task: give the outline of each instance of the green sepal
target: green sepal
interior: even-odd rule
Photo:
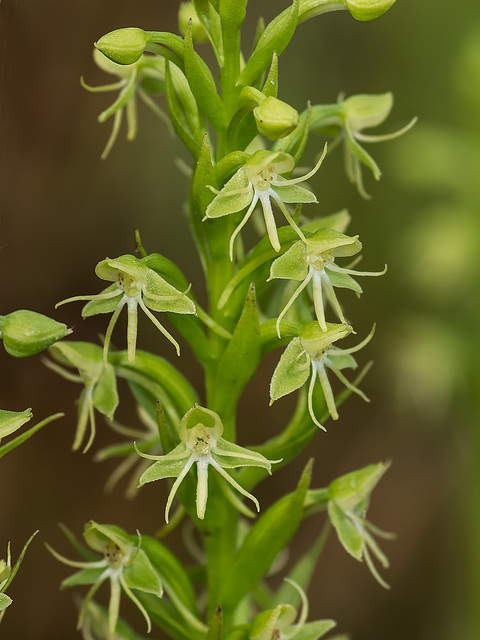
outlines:
[[[245,538],[223,580],[220,590],[220,599],[224,611],[233,612],[243,597],[253,589],[268,571],[279,552],[287,546],[295,533],[302,519],[303,507],[304,500],[310,483],[313,461],[309,461],[305,468],[295,491],[292,495],[282,498],[272,505],[254,524]]]
[[[388,468],[389,464],[380,463],[368,465],[361,469],[346,474],[333,481],[329,486],[329,495],[331,500],[333,500],[345,510],[350,510],[367,498]]]
[[[209,218],[216,218],[240,211],[249,205],[253,198],[253,187],[252,187],[245,169],[242,166],[230,179],[216,196],[206,209],[206,216]]]
[[[243,310],[232,337],[217,365],[215,379],[212,385],[211,405],[212,409],[221,415],[224,421],[230,420],[233,416],[234,408],[246,384],[255,373],[261,356],[260,341],[260,328],[256,303],[255,287],[252,283],[246,298]]]
[[[272,402],[302,387],[310,376],[310,366],[304,349],[299,338],[294,338],[289,344],[281,357],[272,377],[270,388],[271,403]]]
[[[0,593],[0,612],[4,611],[12,602],[12,599],[4,593]]]
[[[94,387],[92,398],[93,406],[101,413],[111,419],[112,419],[119,402],[119,398],[117,390],[115,373],[113,367],[108,364],[102,368],[103,369]]]
[[[3,340],[5,350],[13,357],[20,358],[32,356],[37,354],[73,332],[64,325],[42,314],[28,310],[19,310],[4,316],[0,316],[0,336]]]
[[[344,511],[337,505],[335,501],[328,502],[328,513],[330,520],[336,531],[340,542],[347,552],[360,562],[362,560],[363,538],[361,532],[351,519],[345,515]]]
[[[349,289],[355,291],[359,295],[363,292],[362,288],[354,278],[348,274],[335,271],[331,270],[327,267],[325,271],[328,275],[330,281],[333,286],[337,288],[344,288]]]
[[[309,190],[297,185],[283,185],[275,184],[272,188],[280,197],[283,202],[288,203],[318,203],[317,199],[314,193]]]
[[[274,51],[279,55],[281,54],[290,41],[297,26],[299,11],[299,0],[293,0],[292,5],[271,21],[265,29],[259,39],[251,56],[247,62],[240,76],[238,84],[241,86],[252,85],[257,78],[264,72],[271,63]]]
[[[123,575],[126,583],[130,588],[161,597],[163,593],[163,590],[158,573],[153,567],[151,562],[143,548],[135,552],[135,557],[132,563],[126,565],[123,571]],[[143,547],[143,538],[142,545]]]
[[[82,379],[86,386],[92,386],[98,381],[103,369],[103,352],[101,347],[93,343],[78,341],[70,341],[51,346],[49,351],[53,358],[60,363],[77,369]]]
[[[162,459],[155,462],[143,473],[139,480],[139,486],[165,478],[178,477],[183,470],[191,455],[187,448],[185,443],[181,442],[170,452],[161,457]]]
[[[200,147],[200,141],[199,137],[202,133],[200,126],[200,119],[196,101],[191,91],[187,80],[181,71],[175,66],[171,67],[167,60],[165,70],[166,90],[167,102],[172,123],[177,134],[194,157],[198,158]]]
[[[112,542],[121,549],[125,555],[129,555],[134,546],[131,537],[122,529],[116,525],[104,525],[91,521],[85,525],[83,535],[85,540],[89,547],[100,553],[104,554],[105,544]]]
[[[306,258],[307,250],[304,241],[299,241],[294,244],[282,255],[273,261],[270,270],[270,278],[275,278],[297,280],[304,280],[308,273],[308,268],[306,262]]]
[[[226,117],[223,103],[217,92],[216,85],[210,70],[204,61],[195,51],[193,47],[191,25],[189,25],[185,38],[184,60],[185,64],[185,75],[190,86],[192,92],[200,108],[206,115],[216,130],[222,130],[226,128]]]
[[[216,609],[207,632],[205,636],[204,640],[222,640],[222,633],[223,615],[221,605],[219,604]]]
[[[32,418],[33,414],[31,408],[27,408],[26,410],[19,412],[4,410],[0,410],[0,439],[15,432],[17,430]]]
[[[188,281],[178,266],[172,261],[158,253],[150,253],[139,261],[143,264],[154,271],[176,289],[183,291],[187,289],[189,284]]]

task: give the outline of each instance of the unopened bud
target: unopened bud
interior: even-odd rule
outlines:
[[[396,0],[344,0],[347,8],[354,18],[360,21],[370,21],[380,17],[389,10]]]
[[[258,131],[265,137],[270,140],[275,140],[284,137],[292,132],[296,127],[298,123],[298,112],[288,104],[272,96],[268,96],[253,111]]]
[[[0,336],[3,340],[5,349],[10,355],[19,358],[32,356],[42,351],[71,333],[72,331],[63,324],[41,314],[27,310],[19,310],[4,316],[0,316]]]
[[[108,58],[118,64],[127,65],[135,63],[141,57],[145,50],[148,40],[146,32],[139,28],[132,27],[130,28],[124,28],[115,30],[101,37],[94,45],[99,50]]]

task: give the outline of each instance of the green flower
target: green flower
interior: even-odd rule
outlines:
[[[308,393],[308,409],[313,422],[320,428],[325,429],[315,416],[313,408],[313,393],[317,376],[322,388],[328,410],[334,421],[339,418],[332,389],[327,374],[329,368],[349,390],[361,396],[364,400],[369,401],[364,393],[356,387],[343,375],[342,370],[346,368],[356,368],[357,364],[351,354],[361,349],[369,342],[373,335],[373,330],[366,339],[354,347],[347,349],[340,349],[333,344],[353,332],[351,325],[326,323],[327,331],[323,331],[317,322],[312,322],[305,325],[299,337],[294,338],[288,345],[275,370],[271,381],[270,390],[271,404],[276,400],[302,387],[311,375]]]
[[[151,312],[149,309],[160,312],[171,312],[183,314],[195,314],[195,304],[187,297],[186,292],[182,292],[171,285],[152,269],[148,267],[139,259],[132,255],[124,255],[114,259],[107,258],[96,265],[95,272],[99,278],[114,283],[99,294],[84,296],[77,296],[61,301],[56,307],[73,301],[86,300],[91,300],[82,310],[82,317],[87,317],[103,313],[113,313],[106,332],[104,347],[104,362],[107,363],[107,355],[112,333],[122,308],[126,305],[128,314],[127,340],[128,362],[133,363],[135,358],[137,331],[137,306],[141,308],[159,331],[175,346],[178,355],[180,355],[180,347],[176,341]]]
[[[204,221],[208,218],[216,218],[239,212],[248,207],[242,220],[233,233],[230,240],[230,257],[233,261],[233,253],[234,241],[252,214],[259,201],[262,207],[266,228],[271,244],[276,251],[280,250],[277,228],[272,208],[271,199],[275,202],[284,215],[287,221],[295,230],[301,238],[306,239],[284,204],[286,203],[318,203],[315,195],[307,189],[297,186],[300,182],[307,180],[317,172],[326,154],[326,149],[313,169],[304,176],[287,180],[280,175],[291,172],[296,164],[292,155],[279,151],[258,150],[247,161],[233,176],[220,191],[213,190],[218,194],[207,207]]]
[[[236,490],[253,501],[258,512],[260,508],[257,499],[240,486],[225,470],[246,466],[262,467],[271,473],[271,463],[279,461],[270,461],[260,454],[225,440],[221,437],[224,429],[220,417],[211,410],[196,405],[182,417],[179,427],[179,435],[181,442],[168,454],[161,456],[144,454],[137,450],[142,457],[157,461],[141,475],[139,486],[164,478],[175,477],[176,479],[169,494],[165,510],[165,519],[168,524],[171,504],[181,483],[193,465],[197,465],[197,481],[196,504],[198,518],[204,519],[208,494],[208,467],[212,467]]]
[[[378,126],[383,123],[389,115],[393,105],[393,96],[391,92],[382,94],[361,94],[352,96],[334,105],[312,107],[312,115],[311,128],[319,132],[326,131],[330,132],[332,128],[336,134],[339,129],[341,133],[339,140],[344,142],[344,157],[345,169],[348,179],[357,186],[359,193],[366,199],[370,198],[364,188],[361,167],[362,163],[371,170],[376,180],[380,178],[381,172],[373,157],[361,146],[361,142],[371,143],[387,141],[400,136],[411,128],[416,122],[417,118],[413,118],[408,124],[399,130],[390,134],[376,135],[364,134],[362,130]]]
[[[302,609],[298,621],[294,624],[298,614],[296,609],[291,604],[279,604],[273,609],[260,612],[254,619],[249,635],[249,640],[318,640],[337,624],[332,620],[320,620],[306,624],[309,609],[307,597],[302,588],[292,580],[285,578],[299,593],[302,603]]]
[[[94,408],[111,420],[118,405],[119,400],[116,385],[116,379],[113,367],[109,364],[104,364],[102,348],[95,344],[84,342],[67,342],[54,345],[49,350],[50,354],[59,364],[45,360],[47,366],[67,380],[85,385],[78,401],[78,419],[73,446],[73,450],[77,450],[83,442],[88,423],[90,427],[90,435],[83,452],[87,452],[93,442],[96,431]],[[78,375],[71,372],[59,365],[66,365],[77,369]]]
[[[96,48],[93,51],[94,62],[101,70],[118,77],[118,81],[110,84],[93,87],[86,84],[81,77],[81,85],[90,92],[100,92],[119,91],[119,95],[112,105],[98,115],[98,121],[103,123],[113,116],[113,126],[111,134],[101,156],[102,160],[107,157],[117,138],[125,110],[127,121],[127,140],[132,140],[136,137],[137,129],[137,96],[158,116],[170,127],[170,122],[165,114],[151,97],[150,93],[165,92],[165,63],[163,57],[142,55],[137,61],[126,65],[118,64],[108,58]]]
[[[48,545],[47,547],[54,557],[65,564],[81,570],[62,582],[62,587],[68,587],[92,584],[84,600],[79,614],[78,627],[82,626],[90,603],[101,584],[109,579],[110,584],[110,598],[108,612],[108,631],[110,636],[115,633],[119,612],[121,592],[124,592],[140,611],[146,620],[148,632],[152,629],[149,614],[132,591],[139,591],[161,597],[163,590],[159,576],[141,545],[141,536],[137,531],[138,539],[129,536],[119,527],[112,525],[101,525],[92,521],[85,526],[84,537],[89,547],[103,555],[102,560],[82,561],[72,561],[59,554]],[[91,553],[85,549],[84,557],[91,557]]]
[[[381,530],[366,520],[366,513],[371,493],[380,479],[388,468],[389,464],[378,463],[370,465],[360,470],[349,473],[338,478],[331,483],[328,489],[329,498],[328,507],[328,513],[332,524],[336,530],[339,540],[348,553],[361,562],[364,559],[372,574],[379,584],[385,588],[390,588],[380,575],[373,562],[371,554],[379,561],[383,568],[388,568],[389,561],[379,547],[372,534],[384,539],[393,539],[395,535]]]
[[[322,330],[327,331],[324,307],[324,295],[335,311],[340,321],[345,324],[347,323],[333,287],[348,288],[360,295],[362,291],[361,286],[350,276],[377,276],[385,273],[386,268],[381,272],[366,272],[340,267],[334,263],[336,257],[353,256],[361,250],[362,246],[357,236],[350,237],[331,229],[320,229],[304,241],[300,240],[296,243],[284,254],[278,258],[272,263],[269,280],[275,278],[298,280],[302,281],[280,313],[277,320],[277,332],[280,338],[280,325],[281,321],[293,303],[308,284],[312,281],[313,298],[316,316]]]

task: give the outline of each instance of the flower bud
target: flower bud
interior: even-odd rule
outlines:
[[[274,140],[285,137],[295,129],[298,123],[298,112],[292,107],[286,103],[270,95],[258,106],[253,110],[258,132],[270,140]]]
[[[360,21],[370,21],[379,17],[388,11],[395,2],[395,0],[344,0],[347,8],[354,18]]]
[[[148,40],[146,32],[139,28],[132,27],[130,28],[124,28],[115,30],[101,37],[94,45],[99,50],[109,59],[118,64],[127,65],[135,63],[143,54]]]
[[[32,356],[42,351],[71,333],[72,331],[63,324],[41,314],[27,310],[19,310],[4,316],[0,316],[0,336],[3,340],[5,349],[10,355],[19,358]]]
[[[182,2],[179,9],[178,16],[178,23],[180,32],[182,35],[186,35],[189,20],[192,20],[192,38],[194,42],[208,42],[208,36],[196,13],[195,8],[192,2]]]

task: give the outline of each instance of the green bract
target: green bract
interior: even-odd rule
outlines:
[[[304,326],[300,336],[291,341],[282,355],[272,377],[270,388],[271,403],[303,386],[312,373],[308,393],[308,406],[310,415],[314,423],[319,427],[324,429],[315,416],[313,408],[313,395],[314,387],[317,375],[321,385],[329,413],[334,420],[339,418],[332,389],[328,379],[326,369],[330,369],[347,388],[361,396],[364,400],[368,401],[364,393],[346,379],[341,370],[347,368],[356,368],[357,364],[351,354],[359,350],[368,343],[373,335],[373,330],[367,338],[355,347],[347,349],[340,349],[334,346],[334,342],[349,335],[353,330],[351,326],[344,324],[325,323],[327,330],[323,331],[317,322],[312,322]]]
[[[44,350],[54,343],[69,335],[72,331],[63,324],[41,314],[27,310],[19,310],[4,316],[0,316],[0,336],[3,340],[5,350],[11,355],[17,358],[33,356]]]
[[[380,178],[381,172],[376,162],[358,142],[364,142],[369,143],[387,141],[400,136],[411,128],[416,123],[416,117],[404,127],[394,133],[379,135],[368,135],[361,132],[365,129],[375,127],[383,123],[389,115],[393,105],[393,96],[390,92],[382,94],[361,94],[352,96],[334,105],[316,106],[312,107],[311,128],[316,131],[328,130],[332,127],[339,128],[344,141],[344,150],[345,170],[350,181],[357,186],[359,192],[365,199],[370,197],[365,190],[361,170],[361,164],[366,165],[372,172],[376,180]]]
[[[180,3],[178,14],[178,23],[180,32],[183,36],[187,32],[188,24],[191,19],[192,22],[192,38],[194,42],[208,42],[208,36],[198,16],[193,3],[189,1]]]
[[[385,588],[389,588],[387,584],[379,574],[370,555],[370,551],[384,568],[388,568],[389,562],[385,555],[380,549],[371,533],[390,540],[395,535],[380,530],[366,520],[366,511],[371,493],[380,479],[388,468],[388,464],[379,463],[370,465],[362,469],[347,474],[338,478],[331,483],[328,489],[329,496],[328,513],[331,521],[336,530],[339,540],[349,554],[359,561],[365,559],[367,565],[375,579]]]
[[[138,538],[129,537],[120,527],[112,525],[101,525],[92,521],[85,526],[84,537],[88,546],[103,555],[103,559],[96,561],[72,561],[59,554],[48,545],[46,546],[55,558],[67,565],[81,570],[63,581],[62,588],[88,584],[92,585],[82,604],[78,622],[81,627],[89,605],[101,584],[108,579],[110,583],[110,598],[108,614],[108,631],[110,636],[115,633],[119,612],[121,592],[123,591],[141,612],[147,623],[147,630],[151,630],[151,622],[147,611],[133,591],[151,594],[159,598],[163,595],[163,590],[160,578],[147,555],[141,547],[141,535],[137,532]]]
[[[333,287],[347,288],[353,290],[359,295],[362,291],[361,286],[350,276],[374,276],[381,275],[386,272],[364,272],[340,267],[334,263],[336,257],[352,256],[361,251],[362,246],[357,236],[350,237],[332,229],[320,229],[304,241],[300,240],[272,263],[270,274],[270,279],[277,278],[297,280],[303,281],[292,295],[279,315],[277,321],[277,331],[280,338],[280,322],[300,294],[311,280],[316,317],[323,331],[327,330],[325,315],[323,293],[332,306],[341,322],[345,324],[346,320]]]
[[[171,285],[152,269],[148,267],[139,259],[131,255],[124,255],[114,259],[107,258],[97,264],[95,271],[98,277],[114,283],[99,294],[87,296],[77,296],[61,301],[57,306],[73,301],[84,300],[91,300],[82,310],[82,317],[87,317],[103,313],[113,313],[106,332],[104,348],[104,360],[106,364],[108,350],[113,330],[122,308],[126,305],[128,313],[127,344],[129,362],[133,363],[135,356],[137,332],[137,306],[141,308],[161,333],[166,336],[175,347],[179,356],[180,349],[177,342],[149,310],[187,314],[195,314],[195,304],[187,297],[186,292],[182,292]]]
[[[98,49],[93,49],[93,57],[96,65],[105,72],[118,76],[119,81],[111,84],[93,87],[88,85],[81,79],[82,86],[90,92],[98,92],[119,91],[119,95],[112,105],[98,115],[99,122],[105,122],[109,117],[114,116],[112,132],[102,153],[102,160],[107,157],[117,138],[125,109],[127,120],[127,140],[133,140],[137,132],[137,111],[136,96],[138,95],[147,106],[164,121],[169,124],[167,117],[149,94],[165,91],[165,63],[163,58],[154,57],[143,55],[136,62],[126,65],[118,64],[103,55]]]
[[[169,495],[165,510],[165,519],[168,524],[170,508],[178,488],[192,466],[196,463],[197,469],[197,482],[196,505],[198,518],[204,519],[208,494],[208,467],[212,466],[228,483],[243,495],[253,501],[258,512],[260,508],[257,499],[240,486],[224,469],[252,466],[264,468],[270,473],[272,463],[259,453],[249,450],[221,438],[224,429],[220,417],[213,411],[196,405],[185,414],[179,425],[179,435],[181,442],[168,454],[161,456],[146,455],[138,451],[140,456],[157,461],[147,469],[140,478],[139,486],[161,479],[172,477],[176,478]]]
[[[259,201],[262,207],[267,231],[271,244],[276,251],[280,251],[280,246],[275,219],[272,210],[271,199],[276,202],[289,224],[293,227],[300,237],[304,240],[304,235],[297,225],[284,203],[301,203],[318,202],[315,196],[311,191],[296,185],[312,177],[319,168],[324,158],[326,150],[312,170],[302,177],[287,180],[281,177],[281,173],[289,173],[294,169],[295,161],[293,157],[286,153],[277,151],[259,150],[253,154],[225,185],[217,194],[207,208],[204,220],[208,218],[216,218],[239,212],[248,207],[242,220],[233,233],[230,240],[230,257],[233,261],[233,248],[235,239],[250,217]]]
[[[96,433],[94,408],[111,420],[119,401],[118,396],[114,368],[109,364],[104,363],[102,347],[91,343],[81,342],[67,342],[54,345],[50,349],[50,353],[57,362],[77,369],[79,375],[74,374],[54,363],[46,360],[46,365],[70,381],[81,383],[85,385],[78,402],[78,421],[73,446],[74,450],[78,449],[83,442],[88,422],[90,426],[90,435],[83,452],[87,451],[93,442]]]

